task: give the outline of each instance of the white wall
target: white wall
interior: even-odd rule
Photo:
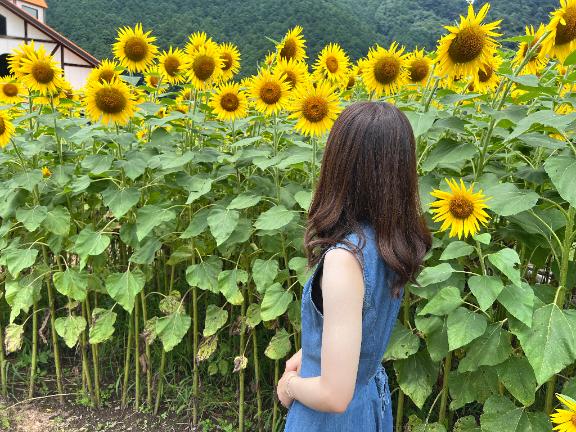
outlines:
[[[16,0],[16,5],[20,6],[24,5],[28,7],[32,8],[38,11],[38,19],[43,22],[45,22],[45,9],[29,3],[20,0]]]

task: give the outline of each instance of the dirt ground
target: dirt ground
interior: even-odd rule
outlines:
[[[31,402],[19,403],[0,399],[0,431],[5,432],[141,432],[194,432],[187,422],[180,418],[162,418],[162,416],[154,416],[129,410],[124,411],[118,408],[93,409],[73,404],[69,401],[61,407],[54,398],[38,399]]]

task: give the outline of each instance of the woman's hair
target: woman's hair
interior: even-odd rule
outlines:
[[[354,231],[361,234],[360,223],[369,223],[374,229],[380,254],[392,272],[389,282],[394,296],[399,296],[401,288],[408,282],[414,282],[425,255],[431,246],[431,235],[422,217],[419,199],[415,140],[411,126],[406,116],[393,105],[383,102],[358,102],[347,107],[335,122],[329,135],[324,154],[318,184],[310,208],[304,242],[310,267],[318,264],[324,250],[342,240],[346,234]]]

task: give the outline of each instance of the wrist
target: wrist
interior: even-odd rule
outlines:
[[[295,395],[294,394],[293,389],[291,389],[290,385],[294,378],[295,378],[299,375],[295,374],[292,374],[292,375],[288,377],[286,381],[285,392],[287,396],[291,399],[295,399]]]

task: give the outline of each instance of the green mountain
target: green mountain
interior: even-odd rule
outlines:
[[[453,23],[459,15],[466,13],[467,4],[465,0],[295,0],[290,2],[285,0],[213,0],[209,2],[196,0],[74,0],[48,0],[47,23],[99,58],[111,57],[111,45],[114,41],[118,27],[142,22],[146,30],[151,29],[161,47],[165,48],[170,45],[183,46],[189,34],[198,31],[205,31],[218,41],[229,41],[238,45],[242,53],[243,74],[254,72],[257,63],[274,45],[268,38],[279,40],[288,29],[298,24],[303,26],[309,53],[312,59],[327,42],[339,42],[353,58],[357,59],[365,55],[369,47],[376,43],[387,44],[396,40],[410,49],[416,46],[433,49],[438,38],[444,33],[443,26]],[[493,0],[488,17],[490,21],[502,19],[503,33],[508,36],[521,35],[526,24],[537,24],[548,21],[548,13],[558,6],[559,0],[531,0],[527,2],[515,2],[507,0]],[[485,1],[476,1],[477,9]]]

